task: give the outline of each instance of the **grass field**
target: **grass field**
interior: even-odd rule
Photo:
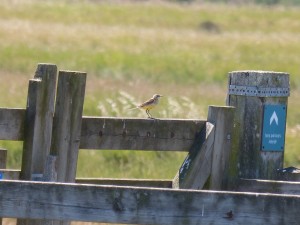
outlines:
[[[208,105],[224,105],[226,95],[227,73],[234,70],[268,70],[289,72],[291,76],[291,96],[289,100],[285,165],[300,166],[299,146],[300,142],[300,101],[300,78],[299,73],[300,63],[300,8],[277,6],[270,7],[249,5],[245,6],[203,4],[199,3],[189,4],[179,4],[155,1],[138,2],[122,1],[47,1],[41,2],[36,0],[20,1],[0,1],[0,107],[25,107],[28,79],[33,77],[37,62],[53,62],[61,69],[86,71],[88,75],[84,114],[98,116],[146,117],[144,113],[138,110],[127,110],[136,103],[141,102],[156,93],[166,95],[160,106],[152,112],[155,117],[196,118],[206,118]],[[81,151],[78,166],[78,176],[93,177],[173,178],[185,155],[181,153],[132,152],[108,151]],[[9,168],[20,168],[22,143],[1,141],[0,146],[9,149]]]

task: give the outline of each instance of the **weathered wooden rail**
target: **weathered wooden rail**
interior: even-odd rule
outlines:
[[[120,118],[98,117],[89,117],[83,116],[80,135],[80,149],[96,149],[129,150],[127,149],[138,150],[165,151],[184,151],[188,152],[190,147],[194,141],[196,134],[205,127],[206,121],[204,120],[189,120],[177,119],[151,120],[136,118]],[[14,109],[0,108],[0,117],[1,121],[0,128],[0,136],[2,140],[16,140],[20,141],[24,140],[25,109]]]
[[[300,181],[300,174],[279,174],[275,169],[282,168],[283,151],[265,152],[261,149],[263,107],[266,103],[287,105],[288,75],[283,73],[258,72],[252,71],[230,73],[228,104],[233,106],[210,106],[207,120],[117,118],[101,117],[86,117],[82,115],[85,90],[86,73],[59,70],[58,75],[56,65],[46,64],[39,64],[34,79],[29,81],[27,104],[26,109],[12,109],[0,108],[0,140],[14,140],[23,141],[22,170],[6,169],[6,150],[0,151],[0,196],[0,217],[8,217],[19,218],[18,224],[67,224],[73,220],[114,223],[145,224],[239,224],[247,222],[253,224],[298,224],[299,216],[297,212],[300,207]],[[129,179],[102,179],[76,178],[78,150],[104,150],[181,151],[187,152],[187,156],[173,180]],[[271,178],[284,181],[266,180]],[[209,189],[214,191],[205,191],[199,189]],[[238,77],[247,81],[241,82]]]
[[[145,188],[72,184],[6,181],[0,181],[1,207],[1,215],[9,217],[44,219],[52,219],[102,222],[113,223],[156,224],[166,224],[170,225],[177,224],[242,224],[246,222],[250,224],[299,224],[300,217],[299,213],[300,195],[284,195],[260,193],[243,193],[219,191],[175,190],[171,189]]]

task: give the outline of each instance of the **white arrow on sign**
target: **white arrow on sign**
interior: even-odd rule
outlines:
[[[278,124],[278,117],[275,111],[274,111],[270,119],[270,126],[273,122],[274,120],[277,126]]]

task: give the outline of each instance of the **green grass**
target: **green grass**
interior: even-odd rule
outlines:
[[[99,3],[86,1],[45,1],[29,0],[16,3],[7,0],[0,3],[0,107],[25,107],[28,79],[33,77],[36,65],[40,62],[53,62],[61,69],[86,71],[88,75],[84,114],[96,116],[130,116],[145,117],[144,113],[138,110],[130,112],[129,108],[157,93],[166,95],[158,109],[153,111],[153,115],[158,117],[197,118],[206,118],[208,105],[224,105],[226,96],[227,72],[234,70],[264,70],[283,71],[291,74],[292,93],[289,100],[288,115],[288,123],[285,161],[286,165],[300,165],[298,154],[299,135],[297,131],[300,121],[299,101],[300,93],[299,61],[300,43],[300,7],[274,6],[270,7],[250,5],[244,6],[194,3],[190,4],[179,4],[167,2],[137,2],[123,1],[113,2],[99,1]],[[78,166],[78,176],[172,178],[185,155],[181,153],[169,153],[117,151],[81,151]],[[0,146],[9,149],[9,168],[20,168],[22,143],[2,142]]]
[[[231,7],[210,5],[182,6],[174,4],[127,3],[123,4],[104,4],[55,2],[39,3],[31,0],[31,3],[14,5],[7,3],[2,7],[0,12],[3,19],[3,27],[0,39],[3,53],[0,59],[2,70],[17,71],[28,73],[32,71],[32,64],[41,60],[54,62],[69,69],[82,70],[99,76],[103,75],[133,79],[137,76],[160,82],[167,80],[184,83],[203,82],[223,82],[225,74],[231,70],[245,69],[286,70],[291,73],[297,72],[297,54],[300,50],[298,45],[300,25],[300,15],[297,8],[267,8],[254,6],[240,7]],[[209,22],[216,28],[218,33],[202,26],[204,22]],[[14,36],[21,31],[22,36]]]
[[[83,170],[78,170],[77,176],[82,177],[86,177],[88,173],[89,177],[105,177],[124,178],[128,177],[137,178],[165,178],[172,179],[175,175],[184,159],[186,154],[184,153],[179,153],[145,152],[123,151],[92,151],[88,150],[84,151],[80,151],[78,166],[80,168],[86,168]],[[92,157],[95,160],[91,160]],[[103,167],[105,164],[105,170]]]

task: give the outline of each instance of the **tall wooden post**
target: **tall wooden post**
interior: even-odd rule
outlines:
[[[59,71],[56,101],[55,112],[53,124],[53,131],[51,147],[51,155],[57,156],[56,162],[57,170],[57,181],[62,182],[75,182],[76,171],[79,147],[80,142],[81,124],[85,91],[86,79],[86,73],[66,71]]]
[[[25,119],[25,137],[23,147],[22,165],[20,178],[24,180],[44,180],[44,175],[46,172],[46,166],[47,156],[50,152],[52,128],[53,120],[56,83],[57,68],[56,65],[50,64],[38,64],[34,79],[29,80],[28,96]],[[17,223],[19,225],[25,225],[29,224],[33,225],[46,224],[46,221],[33,220],[19,219]]]
[[[276,179],[276,169],[282,168],[284,155],[284,143],[286,119],[286,114],[289,92],[289,74],[279,72],[257,71],[238,71],[229,73],[229,80],[227,104],[236,107],[235,114],[235,120],[234,139],[232,145],[230,168],[231,177],[270,179]]]
[[[209,189],[216,190],[223,190],[228,188],[228,184],[229,180],[228,174],[229,160],[231,152],[231,145],[233,129],[233,124],[234,114],[235,108],[226,106],[221,107],[219,106],[209,106],[208,115],[208,122],[212,123],[215,127],[214,145],[213,149],[212,158],[212,165],[210,178]]]
[[[52,129],[52,125],[54,110],[54,105],[56,82],[56,77],[57,69],[56,65],[48,64],[39,64],[36,71],[35,78],[29,81],[29,85],[25,123],[25,134],[24,147],[22,161],[21,179],[26,180],[38,179],[42,180],[45,168],[47,155],[50,151]]]

